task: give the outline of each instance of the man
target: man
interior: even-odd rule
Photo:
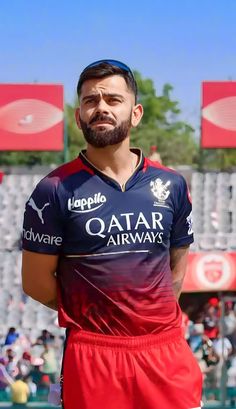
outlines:
[[[151,161],[156,161],[160,163],[161,165],[162,161],[160,154],[157,150],[157,146],[154,145],[150,147],[150,153],[148,157]]]
[[[14,327],[10,327],[6,336],[5,343],[5,345],[11,345],[15,343],[19,337],[19,333],[17,333],[15,328]]]
[[[8,373],[6,369],[7,362],[5,358],[4,357],[0,357],[0,392],[5,390],[7,386],[11,385],[14,381],[14,380]]]
[[[30,392],[29,388],[27,384],[23,379],[22,375],[18,374],[20,375],[17,375],[15,380],[10,386],[12,403],[13,403],[15,408],[25,408],[30,394]]]
[[[87,148],[73,161],[60,167],[51,173],[39,183],[26,205],[23,234],[23,288],[26,293],[43,304],[58,310],[60,325],[68,329],[62,371],[62,401],[65,409],[101,408],[106,409],[187,409],[200,407],[201,377],[199,368],[181,332],[181,312],[177,300],[180,294],[187,262],[188,248],[193,239],[191,221],[191,206],[184,177],[145,158],[139,149],[130,149],[129,138],[131,128],[138,126],[143,114],[142,106],[137,101],[137,87],[133,74],[127,65],[115,60],[101,60],[87,66],[80,76],[77,88],[80,106],[76,111],[76,120],[87,142]]]

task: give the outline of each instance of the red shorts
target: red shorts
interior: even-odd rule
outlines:
[[[64,409],[191,409],[200,408],[202,385],[202,376],[198,365],[188,345],[182,335],[180,329],[175,329],[165,333],[153,335],[130,337],[109,336],[80,331],[70,330],[65,350],[63,364],[63,379],[62,396]]]

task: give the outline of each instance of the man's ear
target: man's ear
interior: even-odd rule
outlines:
[[[80,116],[80,108],[78,108],[80,107],[76,108],[75,113],[75,117],[78,128],[81,129]]]
[[[131,123],[132,127],[137,127],[140,122],[143,115],[143,106],[140,104],[138,104],[133,107],[132,114]]]

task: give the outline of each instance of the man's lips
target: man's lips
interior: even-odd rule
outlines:
[[[108,125],[106,124],[110,125],[113,125],[113,123],[106,121],[97,121],[95,122],[94,122],[90,125],[105,125],[103,124]]]

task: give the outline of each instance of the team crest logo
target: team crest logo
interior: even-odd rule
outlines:
[[[168,189],[171,183],[172,182],[168,181],[164,184],[162,180],[159,178],[158,177],[155,181],[151,181],[150,184],[151,190],[153,194],[157,199],[157,202],[154,202],[154,206],[166,206],[165,203],[170,194],[170,192]]]
[[[212,260],[214,261],[207,261],[204,265],[204,273],[206,278],[209,282],[214,284],[215,283],[219,282],[222,278],[222,276],[224,272],[224,265],[221,259],[220,261],[216,261]]]
[[[235,279],[235,275],[234,266],[232,265],[230,257],[226,256],[222,253],[209,253],[203,254],[198,258],[196,265],[196,272],[194,277],[200,287],[205,289],[214,290],[225,290],[230,288]]]

